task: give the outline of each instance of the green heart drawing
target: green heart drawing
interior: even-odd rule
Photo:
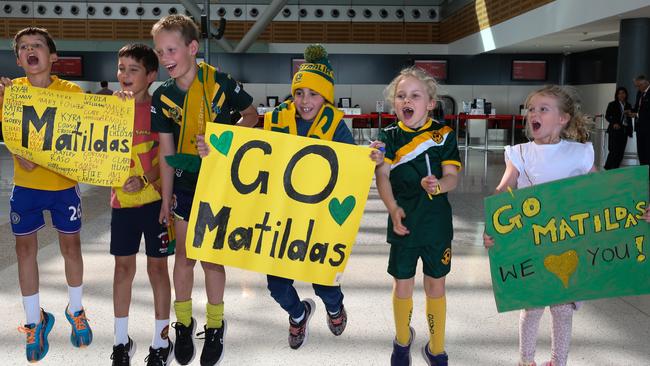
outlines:
[[[233,137],[233,131],[224,131],[219,138],[216,134],[210,134],[210,143],[214,148],[225,156],[227,156],[231,146]]]
[[[344,199],[342,203],[336,198],[333,198],[329,203],[329,211],[333,219],[340,225],[344,223],[354,208],[356,201],[354,197],[350,195]]]

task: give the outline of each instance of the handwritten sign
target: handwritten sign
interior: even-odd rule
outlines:
[[[131,163],[131,153],[134,113],[134,101],[124,101],[112,96],[66,92],[46,89],[23,85],[15,85],[7,88],[4,99],[2,130],[6,145],[11,152],[37,164],[74,180],[85,183],[104,186],[121,186],[128,177]]]
[[[364,209],[375,165],[370,159],[368,148],[248,128],[207,123],[206,139],[211,151],[202,163],[188,228],[186,244],[187,257],[303,281],[328,285],[338,282],[349,259]]]
[[[495,239],[495,245],[489,252],[493,288],[498,312],[599,298],[646,294],[650,293],[650,261],[647,257],[650,253],[649,235],[650,225],[641,218],[648,203],[648,166],[617,169],[548,183],[500,194],[485,199],[486,233]]]

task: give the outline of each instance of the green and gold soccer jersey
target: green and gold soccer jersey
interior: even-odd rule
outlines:
[[[449,243],[453,238],[452,215],[451,209],[446,193],[433,196],[431,200],[420,184],[422,178],[426,176],[428,172],[425,154],[429,157],[431,174],[440,179],[442,175],[442,165],[450,165],[461,166],[455,133],[452,129],[437,122],[429,119],[419,130],[412,130],[401,122],[390,125],[380,131],[379,139],[386,144],[385,163],[391,164],[390,179],[393,193],[398,205],[405,211],[406,217],[403,222],[410,232],[407,236],[400,236],[394,233],[390,216],[388,220],[387,242],[404,246],[413,247],[445,243]]]
[[[184,110],[187,100],[188,92],[178,88],[174,79],[170,78],[161,85],[154,93],[152,98],[151,119],[152,131],[163,133],[172,133],[177,147],[181,137],[181,121],[188,111]],[[232,113],[243,110],[250,106],[253,100],[251,96],[244,91],[242,85],[225,73],[214,71],[214,96],[210,107],[216,115],[213,121],[217,123],[231,124]],[[198,178],[198,173],[177,170],[175,175],[174,184],[175,189],[193,192]],[[201,82],[197,73],[193,83]]]

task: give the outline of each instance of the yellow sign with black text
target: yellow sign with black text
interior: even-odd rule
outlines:
[[[84,183],[103,186],[121,186],[129,176],[134,118],[134,100],[124,101],[112,96],[77,93],[53,90],[24,85],[14,85],[7,88],[4,96],[2,126],[3,135],[6,146],[12,153],[69,178]]]
[[[303,281],[328,285],[338,283],[350,256],[364,209],[374,170],[369,148],[250,128],[208,123],[205,137],[211,152],[203,160],[190,216],[186,244],[187,257]]]

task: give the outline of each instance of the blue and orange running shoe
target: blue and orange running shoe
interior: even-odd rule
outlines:
[[[69,312],[68,307],[66,307],[65,314],[66,318],[70,324],[72,329],[71,332],[70,340],[73,346],[82,348],[87,346],[91,344],[93,337],[92,331],[88,323],[85,313],[83,309],[72,314]]]
[[[49,349],[48,336],[54,324],[55,320],[54,316],[50,313],[41,310],[41,321],[37,324],[26,324],[25,326],[17,328],[19,331],[26,334],[26,358],[31,364],[39,361],[45,357]]]

